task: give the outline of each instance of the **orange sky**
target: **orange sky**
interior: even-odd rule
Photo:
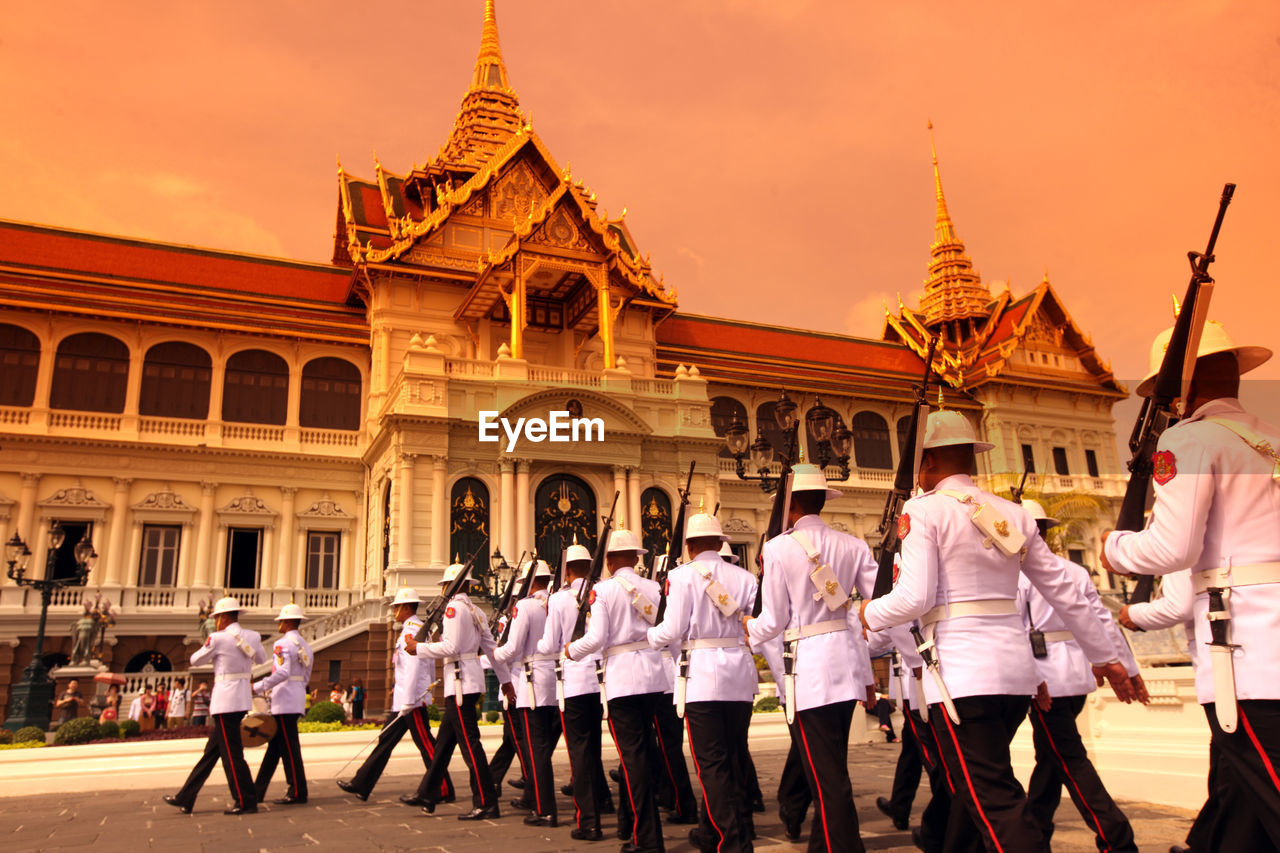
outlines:
[[[1219,244],[1214,311],[1240,339],[1275,345],[1274,201],[1280,194],[1280,6],[1271,0],[1245,2],[861,3],[808,0],[498,0],[502,45],[513,85],[553,154],[593,188],[611,215],[626,207],[632,231],[687,310],[876,337],[881,329],[881,302],[899,292],[913,305],[924,274],[934,214],[926,119],[935,123],[944,184],[957,229],[987,282],[1010,280],[1015,294],[1033,287],[1045,273],[1124,381],[1143,371],[1149,339],[1170,320],[1170,294],[1187,286],[1186,250],[1203,247],[1224,180],[1240,184]],[[0,45],[5,130],[0,136],[0,217],[317,261],[330,258],[336,201],[335,154],[356,175],[371,176],[374,150],[396,172],[434,156],[447,135],[479,47],[480,0],[339,3],[308,0],[105,4],[10,4]],[[1280,362],[1257,375],[1280,378]]]

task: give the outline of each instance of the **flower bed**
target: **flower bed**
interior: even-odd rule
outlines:
[[[0,750],[28,749],[35,748],[42,748],[49,745],[42,741],[26,741],[17,743],[5,744],[0,744]]]

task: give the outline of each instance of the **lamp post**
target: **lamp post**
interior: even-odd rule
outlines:
[[[777,487],[780,478],[770,475],[769,468],[777,454],[784,475],[798,459],[798,405],[783,391],[774,407],[774,419],[783,434],[782,448],[780,452],[766,439],[762,429],[758,431],[756,439],[748,444],[749,432],[747,425],[737,418],[727,428],[724,436],[727,448],[736,462],[736,473],[739,479],[758,482],[764,492],[769,493]],[[841,467],[840,475],[833,477],[828,475],[827,480],[843,480],[849,477],[849,452],[852,442],[852,434],[841,422],[837,427],[838,415],[819,400],[806,418],[810,435],[817,443],[818,459],[814,460],[823,470],[834,457]],[[748,474],[746,461],[749,455],[752,468],[757,469],[757,474]]]
[[[499,548],[495,550],[491,556],[489,572],[485,579],[485,590],[491,604],[495,607],[499,604],[504,591],[505,582],[513,568],[507,563]]]
[[[43,578],[26,578],[25,573],[31,553],[26,543],[15,533],[5,546],[8,569],[7,576],[20,586],[28,586],[41,591],[41,609],[33,657],[23,674],[22,680],[13,688],[5,727],[14,731],[28,725],[48,729],[54,686],[50,680],[42,659],[48,608],[54,591],[65,586],[85,586],[93,561],[98,557],[87,532],[73,549],[77,568],[70,578],[54,578],[58,552],[65,539],[65,532],[57,521],[49,531],[47,559]]]

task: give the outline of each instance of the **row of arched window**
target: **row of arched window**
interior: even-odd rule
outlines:
[[[49,408],[114,413],[124,412],[131,356],[125,342],[102,333],[77,333],[62,339],[56,350],[49,399]],[[208,419],[213,366],[210,354],[200,347],[180,340],[152,345],[145,353],[139,399],[140,416],[197,419]],[[288,363],[274,352],[247,348],[226,359],[221,416],[223,421],[284,425],[287,417],[290,375]],[[360,369],[342,358],[320,357],[307,362],[302,369],[299,422],[304,428],[359,430],[362,394]],[[12,324],[0,324],[0,406],[31,406],[34,402],[41,350],[38,338],[31,331]]]
[[[852,415],[848,427],[853,435],[852,463],[856,468],[871,469],[891,469],[895,466],[888,421],[878,413],[871,411],[861,411]],[[741,401],[729,396],[717,396],[712,398],[711,416],[713,428],[717,436],[723,437],[729,425],[735,420],[747,423],[747,409]],[[782,450],[783,434],[774,417],[775,401],[768,401],[757,406],[756,422],[765,439],[777,450]],[[904,437],[909,424],[909,417],[901,417],[896,426],[899,448],[904,442]],[[818,444],[812,436],[807,436],[806,458],[818,459]],[[837,414],[837,425],[844,425],[843,416]],[[728,457],[728,448],[722,448],[719,455]]]

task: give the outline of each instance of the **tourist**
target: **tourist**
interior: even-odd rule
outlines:
[[[131,719],[135,719],[139,724],[141,731],[149,731],[155,729],[155,718],[156,698],[151,685],[147,683],[142,694],[137,698],[138,714],[135,718],[131,707]]]
[[[179,677],[175,682],[168,695],[167,728],[178,728],[186,725],[187,705],[187,691],[185,687],[185,679]]]
[[[192,715],[191,724],[195,726],[203,726],[208,725],[210,694],[208,683],[201,681],[192,696]]]
[[[119,686],[115,684],[111,684],[103,701],[103,709],[99,718],[99,722],[114,721],[119,719],[119,711],[121,700]]]
[[[360,720],[364,719],[365,688],[360,677],[355,677],[352,681],[351,692],[351,712],[350,716],[352,720]]]
[[[66,690],[55,704],[55,708],[59,710],[59,725],[64,724],[79,716],[81,707],[86,704],[78,688],[78,682],[75,678],[68,682]]]
[[[158,687],[155,694],[155,703],[154,718],[155,728],[162,729],[166,727],[168,708],[167,690],[163,687]]]

